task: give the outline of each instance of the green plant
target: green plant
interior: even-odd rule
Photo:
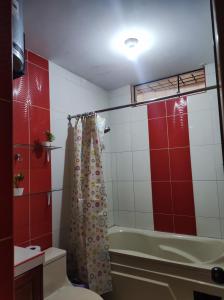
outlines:
[[[45,132],[46,140],[49,142],[53,142],[55,139],[55,137],[53,133],[52,133],[48,130],[46,131]]]
[[[24,176],[23,173],[19,172],[21,173],[19,173],[15,175],[14,176],[14,184],[15,188],[19,188],[19,183],[23,181],[24,180]]]

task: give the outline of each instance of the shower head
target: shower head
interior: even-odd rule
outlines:
[[[110,127],[108,125],[106,128],[105,126],[104,133],[105,134],[107,133],[110,132]]]

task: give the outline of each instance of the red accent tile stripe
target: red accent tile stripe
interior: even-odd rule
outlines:
[[[20,161],[14,160],[14,173],[22,172],[25,176],[23,183],[24,192],[28,196],[18,197],[14,199],[15,206],[14,209],[14,232],[15,244],[26,246],[33,243],[38,244],[44,249],[52,245],[52,206],[48,204],[47,193],[37,194],[32,194],[51,190],[51,164],[47,158],[47,153],[42,148],[30,151],[29,149],[19,148],[14,148],[14,156],[17,152],[22,156]],[[14,144],[30,144],[39,143],[45,140],[44,132],[50,129],[50,112],[49,89],[49,84],[48,61],[41,57],[29,51],[26,51],[26,71],[25,75],[13,81],[13,110]]]
[[[187,97],[182,97],[154,103],[150,103],[147,108],[148,114],[148,127],[150,151],[150,161],[152,185],[153,210],[154,216],[154,226],[155,230],[182,234],[196,235],[196,226],[194,202],[192,177],[190,151],[188,122]]]
[[[40,67],[44,68],[44,69],[48,70],[48,60],[47,60],[36,54],[30,51],[27,51],[27,60],[32,63],[38,65]]]

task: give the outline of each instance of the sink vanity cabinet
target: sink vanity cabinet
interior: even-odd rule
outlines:
[[[15,278],[15,300],[43,300],[43,269],[42,265],[40,265],[35,268],[20,275]]]
[[[15,300],[43,300],[43,264],[44,254],[43,252],[35,251],[28,249],[19,247],[15,247],[14,254],[15,252],[14,259],[14,282],[15,280],[14,288]]]

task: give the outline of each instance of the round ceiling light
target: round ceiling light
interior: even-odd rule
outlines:
[[[137,29],[133,29],[131,30],[125,30],[116,35],[112,41],[112,46],[115,51],[126,56],[127,58],[131,60],[135,60],[144,52],[150,49],[153,43],[152,35],[150,37],[149,33],[143,30]]]
[[[138,43],[139,42],[137,38],[129,38],[124,41],[124,42],[128,49],[129,48],[130,49],[136,47]]]

